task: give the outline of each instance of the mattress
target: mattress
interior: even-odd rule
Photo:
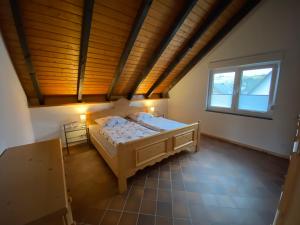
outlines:
[[[116,148],[117,145],[121,143],[126,143],[135,140],[153,135],[158,134],[158,132],[145,127],[138,124],[137,123],[128,121],[127,123],[111,127],[102,127],[102,128],[98,125],[90,125],[89,130],[90,128],[90,134],[103,144],[103,147],[107,148],[111,153],[115,154]],[[114,148],[113,150],[111,146],[115,147]]]
[[[162,131],[168,131],[173,130],[179,128],[185,127],[187,124],[182,123],[172,120],[167,119],[162,117],[151,117],[149,118],[143,118],[138,121],[137,122],[142,125],[155,131],[161,132]]]
[[[100,134],[101,134],[106,138],[108,142],[115,146],[116,146],[121,143],[125,143],[142,138],[157,134],[158,132],[145,127],[138,124],[137,123],[128,121],[128,122],[124,124],[120,124],[115,126],[109,127],[106,126],[101,129],[99,129]]]

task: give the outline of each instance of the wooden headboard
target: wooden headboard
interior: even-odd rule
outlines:
[[[110,108],[94,112],[87,112],[87,123],[89,124],[93,124],[95,119],[108,116],[118,116],[125,117],[133,113],[138,112],[148,112],[148,108],[144,106],[139,107],[135,106],[130,106],[130,101],[124,98],[122,98],[115,102],[114,102],[113,106]]]

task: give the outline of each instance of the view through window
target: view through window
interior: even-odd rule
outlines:
[[[271,62],[269,63],[248,65],[246,66],[238,66],[222,69],[218,68],[212,70],[210,74],[207,107],[208,110],[240,114],[271,117],[273,104],[275,100],[276,86],[279,68],[279,62]]]

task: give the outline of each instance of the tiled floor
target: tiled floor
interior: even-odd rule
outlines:
[[[71,148],[71,155],[65,158],[67,176],[67,180],[73,200],[72,204],[74,217],[79,224],[104,225],[191,225],[270,225],[273,219],[287,167],[288,161],[212,139],[204,136],[201,141],[201,150],[196,153],[181,153],[166,160],[159,164],[141,171],[129,180],[129,189],[127,194],[117,195],[116,179],[104,161],[93,148],[83,145]]]

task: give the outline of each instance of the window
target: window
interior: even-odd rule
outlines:
[[[279,67],[279,61],[272,62],[242,66],[237,66],[225,68],[215,68],[210,71],[209,85],[207,103],[207,109],[211,111],[224,112],[242,115],[266,117],[271,119],[273,106],[275,99],[276,89]]]
[[[227,72],[223,73],[217,73],[213,74],[211,101],[211,106],[216,107],[231,108],[232,103],[232,99],[234,88],[234,86],[235,72]]]

